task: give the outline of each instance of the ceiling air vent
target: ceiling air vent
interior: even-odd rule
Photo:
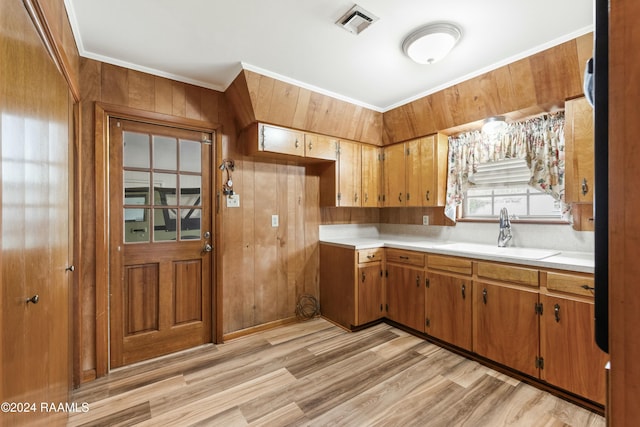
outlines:
[[[354,34],[358,34],[375,22],[379,18],[355,4],[351,9],[340,18],[336,23],[337,25]]]

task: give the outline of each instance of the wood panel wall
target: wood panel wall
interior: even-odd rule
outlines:
[[[640,33],[636,30],[640,17],[640,3],[634,0],[619,0],[610,3],[609,49],[609,249],[609,345],[611,366],[610,377],[610,392],[607,411],[610,426],[635,426],[640,418],[640,406],[637,401],[640,388],[640,336],[636,327],[640,322],[640,291],[638,284],[640,269],[638,258],[640,251],[640,200],[637,196],[637,186],[640,179],[640,154],[637,138],[640,133],[640,57],[634,54],[640,47]]]
[[[376,145],[381,145],[383,119],[381,113],[275,79],[243,69],[225,93],[235,114],[238,126],[242,129],[257,121],[273,124]]]
[[[579,96],[583,93],[582,86],[583,73],[587,59],[592,56],[593,34],[588,34],[473,78],[384,113],[384,145],[389,144],[456,128],[476,122],[490,116],[514,113],[520,116],[525,116],[548,111],[555,106],[562,107],[565,100]]]

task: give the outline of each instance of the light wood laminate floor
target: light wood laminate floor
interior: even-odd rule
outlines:
[[[73,393],[73,402],[90,404],[88,412],[70,415],[69,426],[124,426],[129,425],[152,426],[471,426],[605,426],[604,418],[596,414],[385,324],[381,324],[360,332],[350,333],[318,317],[306,322],[288,325],[237,339],[221,345],[209,345],[113,371],[108,376],[84,385]]]

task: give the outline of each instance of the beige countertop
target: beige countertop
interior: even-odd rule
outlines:
[[[453,256],[458,256],[491,261],[511,263],[544,268],[565,270],[577,272],[594,273],[594,254],[587,252],[574,252],[533,248],[519,248],[515,247],[499,248],[495,245],[429,240],[423,238],[406,236],[382,235],[377,237],[334,237],[321,239],[320,243],[329,244],[359,250],[381,247],[401,249]]]

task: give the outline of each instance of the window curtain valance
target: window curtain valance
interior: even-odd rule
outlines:
[[[563,215],[568,213],[568,208],[564,202],[564,153],[565,147],[564,132],[565,112],[558,112],[507,125],[506,129],[493,135],[489,135],[480,131],[467,132],[448,138],[449,145],[447,189],[445,215],[455,222],[457,208],[463,201],[466,190],[472,185],[473,178],[479,164],[499,161],[507,159],[525,159],[531,174],[528,184],[533,187],[548,194],[561,203]]]

